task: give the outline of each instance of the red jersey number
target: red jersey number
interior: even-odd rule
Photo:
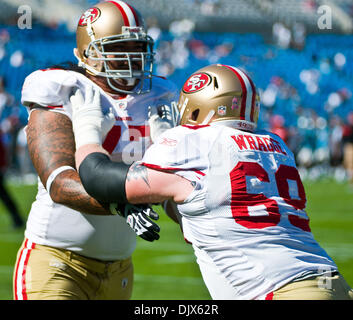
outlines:
[[[231,200],[231,209],[233,217],[238,224],[250,229],[260,229],[272,226],[276,226],[280,221],[281,217],[279,211],[278,203],[273,199],[269,199],[262,193],[257,194],[248,192],[246,184],[246,176],[256,177],[262,183],[270,183],[269,174],[260,164],[253,162],[239,162],[230,173],[230,178],[232,191]],[[279,196],[282,197],[284,201],[295,209],[305,209],[306,200],[305,191],[298,172],[296,168],[282,164],[275,173],[272,180],[276,181]],[[309,219],[302,218],[297,215],[292,214],[288,216],[290,224],[310,233],[309,223]],[[298,200],[290,197],[288,180],[296,182],[299,198]]]

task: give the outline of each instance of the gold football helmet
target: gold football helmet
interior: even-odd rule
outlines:
[[[192,74],[185,83],[181,91],[178,106],[180,113],[180,124],[203,125],[213,122],[224,121],[231,121],[232,126],[239,129],[251,131],[255,130],[258,120],[260,104],[260,99],[253,82],[249,76],[243,71],[235,67],[226,65],[217,64],[202,68]]]
[[[142,93],[150,91],[152,83],[153,55],[153,39],[147,35],[144,26],[143,20],[138,11],[124,1],[105,1],[97,4],[83,13],[79,20],[76,33],[77,48],[73,51],[79,62],[79,65],[85,68],[87,72],[95,76],[107,77],[107,83],[113,90],[124,93]],[[116,47],[127,45],[130,52],[122,52]],[[129,90],[121,87],[134,88]]]

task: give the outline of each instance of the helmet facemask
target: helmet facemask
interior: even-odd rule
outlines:
[[[122,35],[117,35],[107,36],[100,39],[94,39],[89,43],[87,48],[84,52],[85,60],[90,59],[93,63],[84,63],[84,67],[91,73],[95,75],[107,78],[107,83],[113,90],[124,93],[135,93],[139,94],[149,92],[152,86],[152,75],[154,58],[153,45],[153,39],[144,32],[143,28],[139,27],[130,28],[126,27]],[[141,47],[145,47],[144,51],[124,52],[107,50],[120,43],[131,42],[142,43]],[[130,90],[121,89],[118,85],[123,86],[134,87]],[[118,61],[119,67],[114,68]]]

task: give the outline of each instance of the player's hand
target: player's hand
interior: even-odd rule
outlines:
[[[126,204],[116,209],[118,214],[125,218],[128,225],[133,229],[135,233],[143,239],[151,242],[159,239],[160,226],[152,220],[159,220],[159,215],[148,205],[140,205]]]
[[[115,117],[111,109],[107,114],[103,114],[101,106],[99,89],[89,85],[84,93],[79,89],[70,98],[73,113],[72,114],[73,129],[75,137],[76,149],[85,144],[101,144],[103,139],[115,123]]]
[[[151,106],[148,107],[148,120],[150,128],[150,134],[152,142],[155,142],[159,135],[163,133],[164,131],[174,127],[178,125],[179,121],[179,111],[177,107],[176,103],[172,102],[170,106],[169,105]]]

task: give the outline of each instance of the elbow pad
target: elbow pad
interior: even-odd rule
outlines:
[[[87,193],[98,201],[105,203],[127,203],[125,187],[126,179],[130,166],[123,163],[119,163],[111,161],[108,156],[102,153],[97,152],[90,154],[84,159],[79,168],[79,175],[82,183]]]

